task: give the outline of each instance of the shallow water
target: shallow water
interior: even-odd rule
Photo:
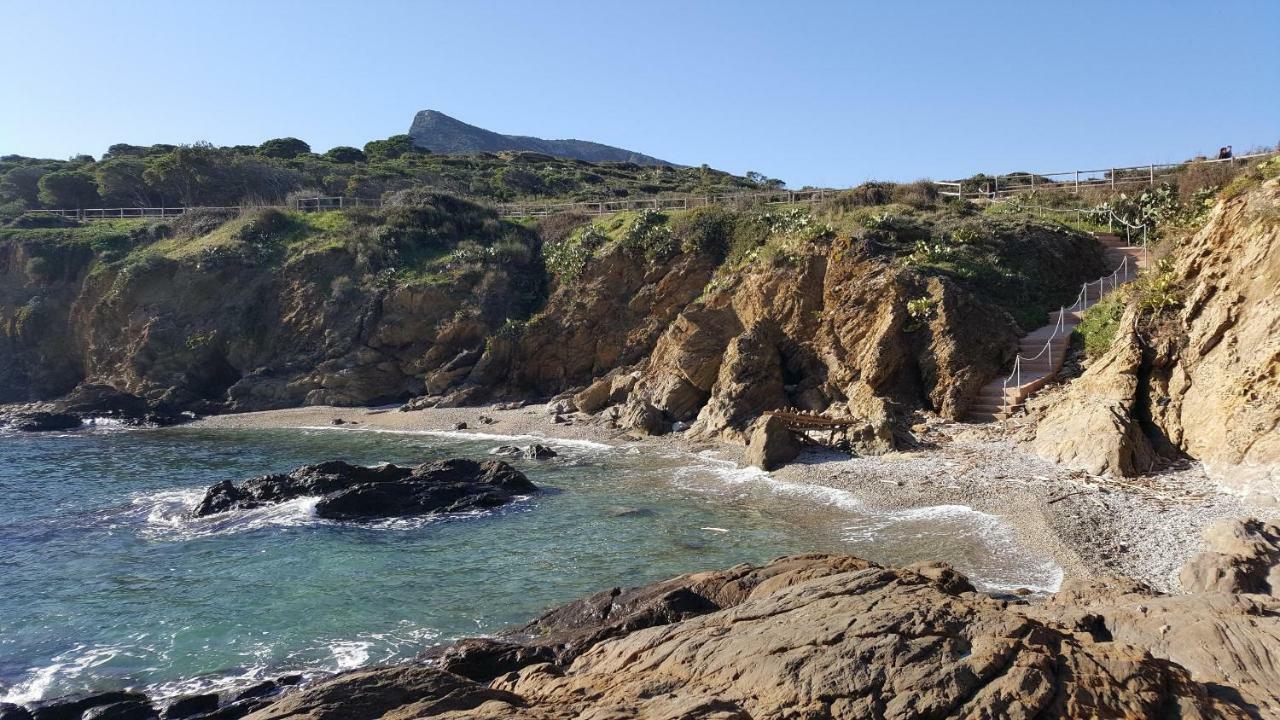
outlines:
[[[484,456],[503,439],[451,433],[412,434],[333,429],[245,430],[172,429],[0,437],[0,701],[27,701],[74,692],[132,686],[168,695],[287,672],[321,672],[416,656],[424,647],[465,635],[491,633],[533,618],[548,607],[603,588],[807,551],[845,551],[885,563],[946,559],[988,588],[1055,588],[1062,575],[1055,565],[1022,551],[997,519],[957,505],[890,513],[871,512],[842,491],[776,482],[766,474],[705,457],[580,442],[550,441],[561,456],[549,461],[511,460],[545,491],[495,511],[457,517],[342,525],[313,517],[314,499],[194,521],[184,516],[208,485],[328,459],[409,464],[458,455]]]

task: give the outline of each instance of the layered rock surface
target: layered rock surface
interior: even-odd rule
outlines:
[[[763,719],[770,718],[1266,718],[1280,714],[1280,601],[1274,592],[1280,553],[1280,532],[1274,524],[1248,520],[1220,524],[1206,533],[1210,549],[1189,566],[1192,577],[1234,577],[1244,583],[1211,582],[1184,595],[1161,595],[1125,579],[1073,583],[1040,602],[1008,601],[979,594],[964,577],[941,563],[892,569],[846,555],[809,554],[782,558],[764,565],[689,574],[639,587],[609,589],[553,609],[528,625],[498,637],[470,639],[432,651],[416,662],[347,672],[297,689],[283,679],[225,697],[201,696],[174,701],[167,710],[199,709],[189,717],[318,720],[443,718],[559,720],[573,718]],[[52,718],[122,702],[153,711],[141,695],[120,693],[48,702],[35,710]],[[17,718],[23,708],[2,708]]]
[[[629,590],[613,589],[552,610],[511,639],[470,640],[449,649],[430,667],[372,669],[344,675],[302,691],[248,716],[257,720],[292,718],[719,718],[902,718],[983,717],[1034,718],[1127,717],[1246,718],[1257,708],[1225,686],[1207,685],[1182,666],[1148,653],[1145,634],[1122,640],[1090,618],[1037,617],[1032,606],[1011,604],[976,593],[964,578],[942,565],[889,569],[849,556],[807,555],[781,559],[767,565],[689,575]],[[1225,594],[1221,612],[1236,612]]]

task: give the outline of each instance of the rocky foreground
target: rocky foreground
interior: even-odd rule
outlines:
[[[765,565],[691,574],[635,588],[609,590],[559,607],[505,637],[467,640],[425,654],[418,662],[353,671],[297,688],[290,679],[264,683],[232,697],[192,696],[158,710],[143,696],[117,693],[27,708],[0,708],[2,720],[178,717],[333,720],[440,718],[663,718],[727,720],[753,718],[1260,718],[1280,715],[1280,527],[1254,520],[1217,525],[1205,535],[1211,546],[1183,569],[1184,595],[1160,595],[1127,580],[1071,584],[1046,602],[998,599],[976,592],[966,578],[944,565],[926,564],[890,569],[850,556],[813,554],[783,558]]]
[[[250,479],[237,486],[228,479],[211,486],[192,512],[192,517],[203,517],[238,509],[250,509],[303,497],[319,497],[315,512],[319,517],[340,520],[360,520],[442,513],[452,513],[491,508],[506,504],[516,497],[536,491],[537,487],[522,473],[501,461],[478,462],[464,457],[421,464],[413,468],[404,468],[391,464],[369,467],[354,465],[338,460],[300,467],[288,473],[266,475]]]

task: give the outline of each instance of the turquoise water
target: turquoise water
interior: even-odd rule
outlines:
[[[512,461],[545,491],[502,509],[464,517],[405,520],[365,525],[325,522],[312,516],[313,499],[199,520],[184,517],[207,485],[329,459],[408,464],[457,455],[480,457],[507,440],[450,434],[379,433],[350,430],[221,430],[175,429],[0,437],[0,700],[24,702],[73,692],[129,686],[166,694],[216,687],[285,672],[325,672],[414,656],[427,646],[466,635],[491,633],[533,618],[547,607],[604,588],[806,551],[847,551],[882,562],[946,559],[992,587],[1052,587],[1060,577],[1056,567],[1023,553],[996,519],[954,505],[888,514],[869,512],[840,491],[776,483],[766,475],[699,456],[551,441],[561,456],[550,461]]]

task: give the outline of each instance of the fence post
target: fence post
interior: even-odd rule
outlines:
[[[999,192],[999,177],[998,173],[994,178],[994,185],[993,198],[998,196]]]
[[[1079,191],[1079,172],[1077,169],[1074,174],[1075,175],[1074,184],[1074,194],[1078,195]]]
[[[1151,187],[1154,187],[1154,166],[1152,163],[1149,167],[1149,183]]]
[[[1116,171],[1114,167],[1110,171],[1110,180],[1111,180],[1110,184],[1112,189],[1114,189],[1116,185]]]

